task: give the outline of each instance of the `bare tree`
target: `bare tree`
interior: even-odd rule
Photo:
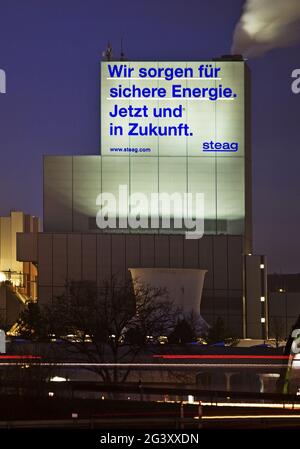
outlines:
[[[131,281],[120,283],[114,279],[110,282],[104,282],[100,289],[95,284],[88,282],[73,282],[67,286],[64,294],[56,298],[39,312],[39,327],[41,323],[40,316],[43,316],[44,326],[50,334],[61,339],[65,343],[64,347],[73,358],[91,363],[107,363],[118,364],[122,362],[132,363],[140,352],[145,346],[149,337],[157,338],[161,335],[168,335],[170,329],[174,326],[176,311],[164,290],[138,284],[133,289]],[[94,365],[92,369],[99,375],[104,382],[111,383],[125,382],[130,370],[115,366],[113,368]]]

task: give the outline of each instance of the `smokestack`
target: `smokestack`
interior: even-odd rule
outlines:
[[[300,0],[246,0],[241,18],[235,28],[231,52],[241,54],[245,57],[254,57],[262,55],[268,51],[276,48],[287,47],[299,41],[300,39]]]

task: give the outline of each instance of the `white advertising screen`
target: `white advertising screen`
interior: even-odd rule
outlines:
[[[195,156],[229,155],[244,156],[244,61],[156,62],[107,61],[102,63],[101,78],[101,155],[106,156]]]

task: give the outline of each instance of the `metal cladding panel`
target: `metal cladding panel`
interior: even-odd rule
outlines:
[[[184,239],[184,262],[183,266],[186,268],[198,268],[199,266],[199,257],[198,244],[199,244],[198,240],[190,240]]]
[[[170,245],[169,236],[158,235],[154,237],[155,243],[155,266],[158,267],[169,267],[170,265]]]
[[[141,239],[141,266],[144,267],[154,267],[155,265],[155,239],[154,241],[155,236],[153,235],[143,235]]]
[[[97,204],[97,198],[101,191],[101,156],[73,156],[73,231],[82,231],[82,232],[96,229],[96,216],[99,208]]]
[[[233,290],[237,289],[242,290],[243,288],[243,238],[242,236],[231,236],[228,239],[228,281],[229,289]]]
[[[205,236],[198,241],[199,261],[199,268],[206,269],[207,271],[204,289],[210,289],[214,288],[214,268],[213,245],[213,237],[209,236]]]
[[[97,235],[97,284],[100,285],[104,282],[110,281],[112,274],[112,236],[107,234]]]
[[[96,235],[87,234],[83,234],[82,237],[82,276],[84,280],[92,281],[96,282],[97,278],[97,254]]]
[[[182,236],[173,236],[171,237],[170,238],[170,267],[175,268],[179,268],[183,267],[184,263],[183,264],[184,246],[184,237]]]
[[[67,235],[65,234],[54,234],[53,237],[53,285],[60,286],[65,286],[67,281]]]
[[[126,261],[125,248],[126,250],[125,242],[125,238],[126,238],[125,234],[113,234],[112,237],[112,275],[115,276],[122,281],[126,276]]]
[[[129,277],[130,275],[128,268],[133,267],[139,266],[141,265],[140,258],[141,260],[140,253],[140,236],[138,235],[126,235],[125,243],[126,245],[126,277]]]
[[[33,262],[37,262],[38,258],[37,249],[38,237],[37,233],[17,233],[17,260],[24,262],[30,261]]]
[[[218,238],[213,237],[213,245],[214,267],[214,285],[215,289],[228,289],[228,243],[227,236],[218,236]]]
[[[68,248],[68,279],[71,283],[71,281],[81,281],[82,277],[82,234],[68,234],[67,246]]]
[[[53,284],[53,234],[41,233],[38,237],[38,253],[39,281],[39,285],[45,285],[52,286]]]
[[[65,232],[73,230],[73,193],[72,189],[73,175],[72,170],[73,158],[69,156],[45,156],[44,161],[44,220],[43,218],[44,231],[58,232],[61,231]]]

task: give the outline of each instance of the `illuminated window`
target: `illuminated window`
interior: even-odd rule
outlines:
[[[261,298],[261,302],[264,302],[265,301],[265,297],[263,296],[261,296],[260,300]]]
[[[260,269],[264,269],[265,265],[264,267],[264,264],[260,264]]]
[[[265,323],[265,318],[263,316],[261,319],[261,323]]]

